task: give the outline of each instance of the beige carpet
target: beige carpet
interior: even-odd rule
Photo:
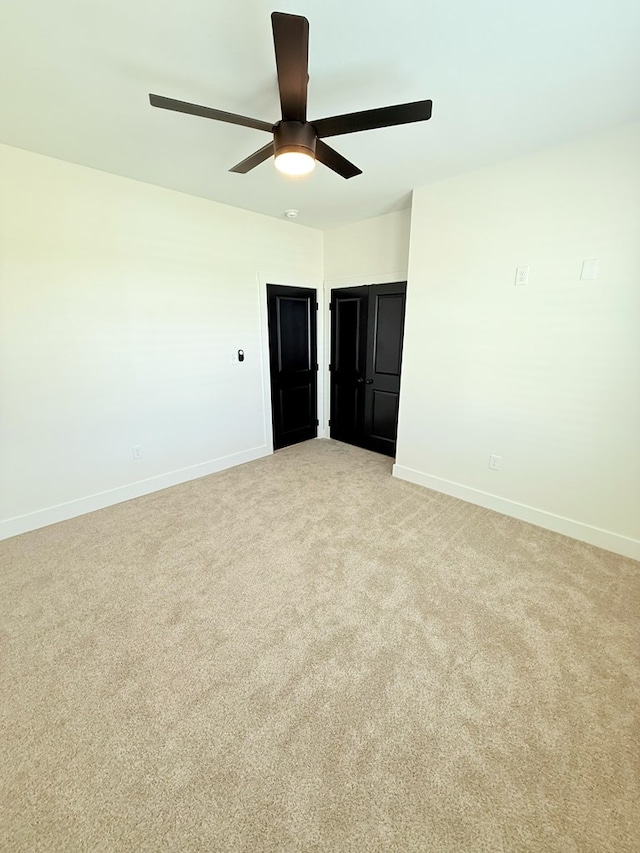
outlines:
[[[0,849],[7,851],[487,851],[636,852],[640,850],[639,660],[640,564],[389,477],[391,460],[330,441],[312,441],[232,470],[0,543],[0,608],[2,616]]]

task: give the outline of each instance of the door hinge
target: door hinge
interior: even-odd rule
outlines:
[[[331,425],[331,421],[329,418],[328,423],[329,428]]]
[[[331,312],[332,308],[332,304],[330,303],[329,303],[329,309]]]
[[[319,426],[319,420],[317,418],[316,422],[316,425]]]
[[[320,370],[319,369],[319,365],[320,364],[316,363],[316,371]]]
[[[332,366],[330,363],[328,366],[328,371],[331,372],[332,370]]]
[[[316,310],[320,309],[319,308],[319,304],[320,303],[316,302]]]

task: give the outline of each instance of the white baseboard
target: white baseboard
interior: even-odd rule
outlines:
[[[492,494],[395,464],[393,468],[393,476],[489,509],[613,552],[640,561],[640,541],[522,504],[499,497]]]
[[[270,455],[273,451],[266,445],[173,471],[124,486],[88,496],[24,515],[0,521],[0,541],[14,536],[88,513],[214,473]]]

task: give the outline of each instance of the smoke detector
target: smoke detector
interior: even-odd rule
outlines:
[[[299,211],[295,209],[289,209],[285,211],[285,216],[290,219],[294,219],[298,217],[299,213]]]

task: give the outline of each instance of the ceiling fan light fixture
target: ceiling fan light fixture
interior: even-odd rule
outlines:
[[[315,167],[315,154],[317,138],[315,131],[311,125],[305,122],[289,121],[282,121],[274,127],[274,143],[275,163],[276,167],[280,172],[290,176],[299,177],[310,173]]]
[[[275,166],[283,174],[295,177],[302,176],[310,173],[315,167],[315,158],[308,153],[300,151],[283,151],[276,154],[275,159]]]

